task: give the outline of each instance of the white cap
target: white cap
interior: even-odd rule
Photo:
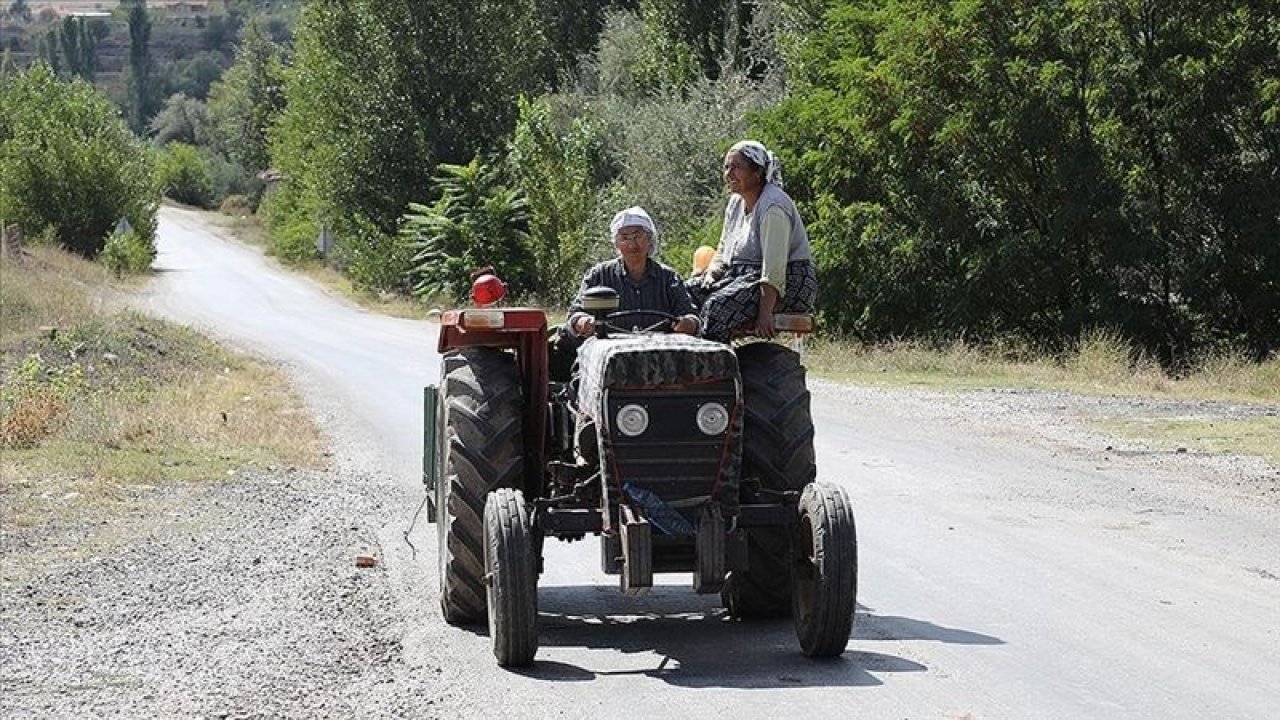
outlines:
[[[617,213],[610,224],[611,240],[616,240],[618,233],[625,227],[639,227],[645,229],[650,237],[648,255],[652,256],[657,252],[658,244],[658,233],[655,223],[647,212],[641,206],[632,206]]]

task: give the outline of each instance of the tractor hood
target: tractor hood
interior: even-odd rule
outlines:
[[[589,338],[580,348],[578,354],[580,381],[577,395],[579,409],[594,416],[600,407],[600,399],[605,389],[643,389],[687,385],[696,385],[738,378],[738,367],[736,354],[727,345],[680,334],[613,337],[605,339]]]
[[[700,507],[709,501],[718,504],[726,517],[737,513],[742,424],[741,385],[736,354],[726,345],[682,335],[626,335],[587,340],[580,349],[577,396],[579,448],[587,455],[598,456],[607,499],[629,496],[634,502],[671,503],[692,527]],[[662,507],[646,507],[646,514],[655,519],[662,513]],[[664,527],[661,531],[681,535],[681,530]]]

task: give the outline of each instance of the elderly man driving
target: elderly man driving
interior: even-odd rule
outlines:
[[[618,258],[597,264],[585,273],[578,293],[571,305],[565,328],[569,333],[580,337],[592,334],[596,328],[592,316],[582,310],[583,293],[592,287],[608,286],[619,294],[619,311],[655,311],[675,317],[674,332],[697,334],[700,324],[685,284],[676,271],[654,259],[658,246],[658,231],[649,214],[642,207],[634,206],[618,212],[610,224],[611,236]],[[651,323],[663,319],[655,315]]]

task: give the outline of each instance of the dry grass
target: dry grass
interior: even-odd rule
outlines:
[[[1280,356],[1258,364],[1228,353],[1205,358],[1186,374],[1175,378],[1163,370],[1160,365],[1114,334],[1092,333],[1083,337],[1072,352],[1050,357],[1013,344],[982,346],[958,342],[939,348],[916,342],[899,342],[873,346],[815,338],[810,342],[805,364],[816,374],[839,380],[874,384],[961,389],[1008,387],[1058,390],[1086,394],[1128,397],[1151,397],[1193,401],[1210,400],[1280,407]],[[1241,419],[1213,420],[1173,417],[1103,420],[1100,429],[1168,449],[1185,448],[1201,452],[1258,455],[1280,466],[1280,417],[1273,415]]]
[[[1098,331],[1082,338],[1073,351],[1055,356],[1046,355],[1014,343],[980,345],[958,341],[940,347],[913,340],[874,345],[817,337],[810,339],[805,363],[815,374],[838,380],[890,385],[910,385],[953,388],[1016,387],[1063,390],[1082,393],[1275,403],[1280,402],[1280,356],[1258,364],[1229,353],[1205,358],[1188,373],[1177,378],[1165,372],[1159,364],[1116,335]]]
[[[1121,435],[1138,439],[1157,448],[1171,451],[1181,449],[1205,453],[1226,453],[1255,455],[1263,458],[1280,468],[1280,416],[1267,416],[1240,419],[1222,419],[1208,420],[1189,418],[1130,418],[1110,420],[1102,423],[1103,429]]]
[[[108,274],[96,265],[60,251],[36,247],[24,261],[0,260],[0,469],[0,497],[7,522],[26,525],[52,522],[51,513],[79,512],[97,516],[141,502],[135,488],[214,480],[247,466],[317,466],[322,461],[322,438],[280,372],[251,358],[227,352],[193,332],[134,313],[113,311],[110,299],[119,289]]]

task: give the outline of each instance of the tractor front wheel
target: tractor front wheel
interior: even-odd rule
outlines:
[[[484,513],[485,575],[488,584],[487,601],[489,628],[495,656],[500,666],[523,666],[531,663],[538,648],[537,629],[537,546],[522,491],[503,488],[489,493]]]
[[[855,521],[848,496],[842,488],[822,483],[812,483],[805,488],[800,501],[795,557],[791,572],[793,617],[796,632],[804,654],[811,657],[833,657],[844,652],[851,632],[856,603],[857,571],[857,547]]]

